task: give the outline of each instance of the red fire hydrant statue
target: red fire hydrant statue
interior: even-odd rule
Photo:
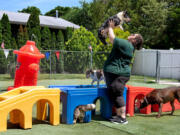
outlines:
[[[39,65],[40,59],[45,57],[43,53],[42,55],[36,46],[34,41],[29,41],[29,39],[26,43],[26,45],[22,46],[19,51],[17,50],[14,51],[14,54],[17,54],[17,62],[15,75],[14,86],[12,86],[8,87],[8,90],[22,86],[36,86],[37,84],[38,73],[39,69]]]

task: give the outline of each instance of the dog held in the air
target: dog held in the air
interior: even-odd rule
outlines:
[[[74,118],[73,122],[74,124],[78,122],[82,123],[84,119],[85,115],[86,110],[87,111],[93,110],[97,107],[96,106],[95,104],[88,104],[86,105],[81,105],[76,108],[74,112]]]
[[[127,11],[123,11],[121,12],[120,12],[117,14],[113,16],[112,16],[106,20],[98,30],[98,36],[101,42],[105,45],[107,45],[107,42],[105,40],[107,36],[107,32],[108,33],[107,31],[109,26],[109,22],[111,19],[114,23],[116,28],[117,27],[119,26],[122,30],[124,30],[122,26],[124,22],[129,22],[130,20],[129,15],[128,17]]]
[[[104,80],[105,82],[105,78],[104,75],[103,70],[94,70],[90,69],[86,71],[86,78],[89,78],[89,76],[92,80],[91,84],[92,86],[94,82],[97,81],[97,86],[99,86],[100,81]]]
[[[143,108],[150,104],[158,104],[159,106],[159,111],[157,117],[158,118],[160,117],[162,112],[162,108],[163,104],[168,103],[166,102],[170,102],[172,109],[171,113],[169,114],[173,115],[175,109],[174,102],[176,98],[180,103],[180,87],[169,87],[167,88],[159,89],[155,89],[144,97],[144,98],[141,102],[140,108]]]

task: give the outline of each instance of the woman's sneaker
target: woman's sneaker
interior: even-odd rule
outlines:
[[[113,123],[118,124],[128,124],[128,120],[127,122],[126,118],[122,118],[121,116],[114,116],[109,120]]]

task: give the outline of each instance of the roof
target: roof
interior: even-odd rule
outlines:
[[[52,17],[48,16],[44,16],[40,15],[39,17],[40,21],[40,26],[46,26],[50,28],[61,29],[66,29],[67,27],[71,27],[77,29],[81,27],[77,25],[61,18]],[[21,24],[26,25],[29,18],[30,14],[26,13],[12,12],[8,11],[0,10],[0,19],[1,19],[4,13],[8,15],[9,20],[11,24]]]

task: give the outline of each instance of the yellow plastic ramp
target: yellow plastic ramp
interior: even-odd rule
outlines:
[[[32,109],[34,104],[37,103],[37,119],[40,120],[45,120],[46,118],[46,112],[47,106],[46,108],[47,103],[49,104],[50,108],[50,124],[54,125],[58,125],[60,122],[59,123],[60,117],[60,107],[59,109],[60,103],[60,90],[57,88],[46,88],[43,86],[28,86],[24,87],[20,87],[4,93],[0,94],[0,131],[6,131],[7,129],[7,118],[9,113],[10,115],[10,122],[15,124],[19,123],[21,127],[25,129],[32,128]]]

